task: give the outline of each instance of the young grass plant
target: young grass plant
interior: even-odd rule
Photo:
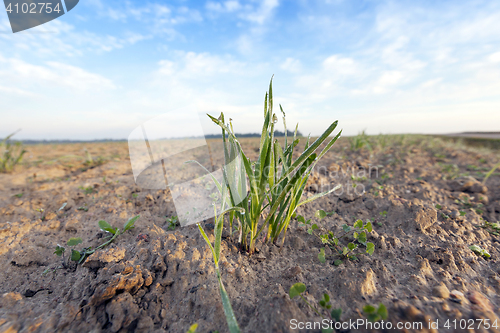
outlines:
[[[213,203],[214,211],[214,243],[213,245],[203,228],[199,223],[198,226],[200,232],[206,242],[212,253],[215,267],[215,270],[219,285],[219,290],[229,330],[232,333],[239,333],[241,332],[232,308],[229,297],[222,281],[219,266],[221,251],[221,242],[224,218],[226,213],[233,213],[237,212],[244,215],[244,209],[240,207],[230,207],[230,205],[227,191],[227,187],[223,185],[212,175],[212,178],[220,194],[220,198],[216,198]],[[187,161],[196,163],[210,174],[208,170],[197,161]],[[217,212],[217,200],[220,199],[220,213]]]
[[[14,132],[5,138],[0,142],[0,151],[2,152],[0,158],[0,172],[6,173],[7,172],[11,172],[17,164],[21,162],[24,154],[27,152],[23,147],[22,143],[18,142],[12,143],[10,138],[18,132]]]
[[[325,155],[340,136],[341,131],[327,143],[317,156],[315,152],[328,138],[337,127],[338,121],[333,122],[312,144],[307,137],[304,151],[297,159],[293,161],[293,153],[299,142],[297,136],[298,124],[292,141],[288,139],[285,113],[280,105],[285,131],[284,146],[274,137],[275,125],[279,119],[273,111],[272,78],[269,89],[265,96],[264,109],[264,121],[260,142],[259,156],[256,162],[252,162],[248,159],[235,135],[231,121],[226,124],[223,112],[218,118],[208,115],[212,121],[221,127],[226,167],[223,170],[224,179],[228,186],[231,206],[243,208],[246,214],[236,211],[229,214],[231,227],[235,219],[239,222],[240,230],[239,240],[243,248],[253,253],[255,249],[255,242],[260,233],[267,227],[265,240],[277,243],[281,235],[283,244],[290,221],[298,207],[315,200],[334,191],[340,187],[314,195],[306,199],[301,200],[307,181],[318,161]],[[247,195],[247,178],[249,186],[249,192]],[[267,215],[264,220],[263,214],[266,210]]]

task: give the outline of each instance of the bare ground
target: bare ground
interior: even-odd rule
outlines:
[[[500,326],[500,237],[479,226],[500,220],[500,178],[497,171],[483,186],[479,181],[499,159],[498,151],[471,148],[422,136],[374,137],[372,147],[351,150],[347,140],[340,141],[326,157],[310,181],[307,196],[333,184],[343,184],[343,190],[305,206],[299,213],[317,223],[322,231],[338,231],[344,223],[352,225],[356,219],[373,220],[374,230],[367,238],[376,245],[374,256],[363,255],[335,267],[332,259],[323,264],[318,261],[318,253],[323,244],[293,221],[283,247],[258,243],[259,252],[252,256],[242,253],[232,237],[224,234],[222,275],[242,332],[320,332],[320,329],[293,329],[290,321],[305,322],[321,321],[320,317],[298,298],[290,299],[288,289],[298,281],[307,285],[306,299],[316,307],[324,292],[329,294],[334,308],[342,307],[342,321],[366,318],[361,309],[367,304],[386,304],[390,323],[422,323],[424,329],[409,329],[405,331],[429,331],[428,322],[439,320],[439,331],[464,332],[459,323],[480,332],[499,332],[496,328],[478,327],[478,319],[488,319]],[[211,255],[196,226],[168,230],[166,218],[176,214],[169,192],[144,190],[134,184],[126,143],[31,145],[25,162],[12,174],[0,174],[0,332],[186,332],[191,324],[198,323],[198,332],[227,332]],[[118,227],[137,213],[141,215],[133,230],[124,234],[108,247],[98,252],[84,264],[60,268],[62,259],[53,254],[56,244],[64,244],[70,237],[82,237],[84,246],[97,246],[105,235],[96,225],[100,219]],[[95,158],[102,157],[102,164],[85,165],[82,150],[85,145]],[[477,255],[468,248],[476,244],[491,254],[490,260]],[[319,221],[313,217],[317,208],[336,213]],[[255,153],[258,141],[244,140],[245,147]],[[452,329],[443,329],[447,319]]]

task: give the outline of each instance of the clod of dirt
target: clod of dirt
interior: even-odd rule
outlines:
[[[112,298],[119,292],[127,292],[133,294],[144,284],[144,280],[140,267],[132,268],[130,266],[126,268],[131,268],[119,274],[115,274],[110,282],[106,285],[101,285],[97,287],[95,292],[90,301],[90,304],[94,306],[100,304],[105,301]]]
[[[453,191],[467,192],[472,193],[486,193],[488,189],[473,177],[460,177],[453,180],[449,183],[449,185]]]
[[[138,306],[134,302],[133,297],[128,293],[123,293],[112,299],[106,306],[106,313],[108,314],[111,325],[110,330],[113,332],[118,332],[122,328],[128,328],[134,320],[138,318],[139,314],[139,310]]]
[[[125,249],[121,248],[110,248],[106,250],[99,250],[95,252],[87,258],[83,264],[83,266],[93,269],[97,268],[101,268],[112,262],[118,262],[122,260],[125,256]]]
[[[440,284],[440,285],[434,287],[432,291],[433,296],[439,297],[440,298],[445,299],[449,298],[450,294],[450,292],[448,288],[444,284]]]

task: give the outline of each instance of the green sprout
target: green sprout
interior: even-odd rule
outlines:
[[[485,176],[485,177],[482,182],[484,186],[484,183],[485,185],[487,179],[493,174],[496,169],[500,167],[500,162],[494,166]]]
[[[352,227],[346,224],[342,225],[343,234],[337,236],[331,231],[323,234],[319,234],[314,231],[319,229],[318,225],[311,223],[310,219],[306,221],[303,216],[299,215],[297,219],[303,225],[308,227],[307,232],[310,234],[315,236],[320,239],[322,243],[329,247],[339,255],[341,259],[334,260],[334,265],[338,266],[342,263],[342,259],[358,260],[357,256],[364,253],[371,255],[373,255],[375,247],[373,243],[367,241],[367,232],[371,232],[373,229],[371,221],[364,223],[360,218],[355,222]],[[326,257],[325,248],[321,248],[318,257],[319,261],[322,263],[326,263]],[[343,245],[342,240],[347,239],[350,234],[354,240]],[[326,216],[318,210],[315,215],[317,217]],[[359,245],[362,245],[367,249],[363,251],[359,251]]]
[[[387,309],[384,304],[380,303],[377,309],[374,305],[366,305],[363,307],[363,311],[367,316],[367,317],[370,322],[376,322],[382,320],[386,320],[388,317],[388,313]]]
[[[17,131],[4,138],[0,143],[0,153],[1,151],[0,160],[0,172],[5,173],[13,171],[15,166],[22,161],[23,156],[27,151],[23,147],[22,143],[18,142],[12,143],[10,139],[15,134],[19,131]]]
[[[302,294],[306,291],[306,286],[302,283],[296,283],[289,288],[289,294],[290,300],[298,296],[318,315],[323,319],[326,319],[322,313],[327,312],[331,318],[337,322],[340,322],[342,313],[342,308],[336,308],[332,309],[332,305],[330,301],[330,296],[326,293],[324,293],[321,299],[318,303],[319,307],[323,310],[320,310],[309,303]],[[329,333],[334,331],[330,329],[322,329],[322,333]]]
[[[480,227],[486,229],[489,233],[494,235],[496,236],[500,236],[500,222],[492,223],[488,222],[483,220],[484,224],[478,227]]]
[[[468,247],[476,254],[482,256],[486,258],[490,258],[491,256],[487,250],[483,249],[477,245],[473,245]]]
[[[99,228],[109,234],[108,236],[109,240],[93,249],[90,247],[83,248],[82,250],[78,251],[73,248],[71,249],[71,253],[70,260],[73,261],[78,262],[78,264],[82,263],[88,256],[92,254],[96,251],[108,245],[114,241],[117,237],[125,232],[134,228],[134,224],[141,215],[137,215],[127,221],[124,225],[122,230],[112,227],[110,224],[103,220],[99,221],[98,224]],[[66,267],[67,266],[64,255],[66,250],[66,248],[58,244],[57,245],[54,252],[57,256],[62,256],[63,262],[63,266]],[[79,238],[71,238],[67,241],[66,246],[73,247],[82,243],[82,239],[78,237]]]
[[[166,218],[166,222],[168,223],[168,230],[175,230],[175,229],[179,224],[178,218],[177,216],[173,216],[169,218]]]

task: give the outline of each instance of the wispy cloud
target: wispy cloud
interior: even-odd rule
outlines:
[[[180,1],[162,2],[116,1],[88,0],[63,17],[40,27],[41,33],[0,34],[0,97],[6,109],[11,110],[9,124],[21,120],[33,125],[23,127],[34,131],[44,120],[39,114],[54,114],[68,128],[79,126],[72,119],[86,119],[87,124],[95,123],[93,135],[103,137],[108,135],[104,129],[107,122],[117,137],[125,137],[129,128],[161,112],[193,103],[202,111],[221,110],[238,115],[240,131],[257,131],[261,116],[262,99],[270,77],[275,73],[275,101],[282,104],[292,124],[299,120],[303,132],[321,133],[326,119],[339,118],[345,134],[354,134],[365,128],[370,132],[454,132],[467,129],[486,130],[498,129],[500,120],[500,2],[445,1],[430,5],[424,1],[380,2],[326,1],[322,2],[263,0],[239,0],[195,2]],[[7,16],[0,12],[0,29],[9,30]],[[11,129],[3,122],[0,126],[0,136]],[[64,103],[72,103],[71,112],[64,111]],[[40,113],[24,111],[39,107]],[[16,118],[22,111],[30,117]],[[85,117],[90,109],[94,120]],[[50,128],[57,133],[57,126],[45,124]],[[58,99],[62,90],[66,93],[64,99]],[[73,133],[60,131],[61,137]],[[29,130],[22,133],[29,138]]]

